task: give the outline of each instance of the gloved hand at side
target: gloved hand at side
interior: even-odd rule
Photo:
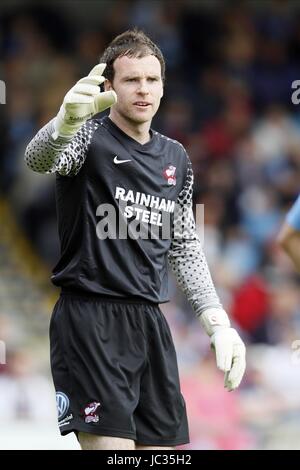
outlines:
[[[226,313],[223,309],[215,308],[210,308],[202,312],[202,313],[199,317],[201,324],[206,332],[210,337],[212,346],[215,351],[217,367],[221,370],[225,372],[224,381],[224,385],[227,390],[231,391],[235,389],[239,386],[245,371],[246,365],[246,349],[244,344],[236,330],[230,327],[230,321]]]

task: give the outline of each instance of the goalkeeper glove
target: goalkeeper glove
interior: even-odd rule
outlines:
[[[71,139],[85,122],[94,115],[106,109],[116,103],[117,99],[117,95],[113,90],[105,92],[101,92],[99,85],[103,83],[106,79],[102,75],[107,64],[97,64],[91,71],[89,75],[79,80],[68,92],[65,96],[62,104],[54,122],[55,131],[52,136],[55,141],[59,136],[67,139]]]
[[[230,327],[230,322],[226,313],[223,309],[215,308],[209,308],[202,313],[199,318],[202,325],[207,334],[210,336],[212,346],[215,351],[217,367],[221,370],[225,372],[224,381],[224,385],[227,390],[231,391],[238,387],[244,374],[246,366],[246,349],[244,344],[236,330]]]

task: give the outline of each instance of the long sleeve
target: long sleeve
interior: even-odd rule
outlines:
[[[177,199],[174,217],[174,222],[171,245],[168,254],[168,258],[170,265],[179,285],[185,294],[197,316],[199,316],[206,309],[212,307],[222,307],[214,286],[207,263],[200,241],[195,228],[195,222],[192,207],[193,177],[193,172],[189,158],[185,184]]]
[[[30,142],[27,147],[25,153],[25,161],[29,168],[36,172],[49,174],[57,172],[61,175],[66,176],[75,176],[80,170],[85,160],[87,151],[93,135],[99,124],[93,121],[86,122],[79,130],[71,140],[67,140],[62,138],[55,140],[51,137],[54,131],[53,119],[41,129]]]

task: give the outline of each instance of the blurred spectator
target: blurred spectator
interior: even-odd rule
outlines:
[[[49,385],[49,381],[35,369],[34,361],[31,353],[28,350],[16,349],[9,352],[7,358],[7,365],[4,373],[0,374],[0,421],[24,419],[31,420],[46,420],[52,417],[54,404],[53,393]]]
[[[212,363],[213,356],[211,354],[209,357],[203,358],[201,362],[194,366],[184,377],[181,384],[183,393],[187,401],[188,416],[191,423],[190,429],[191,443],[184,448],[217,450],[221,449],[228,450],[235,450],[250,449],[255,447],[255,437],[246,427],[242,422],[243,417],[238,395],[224,392],[222,375],[216,370],[213,370]]]

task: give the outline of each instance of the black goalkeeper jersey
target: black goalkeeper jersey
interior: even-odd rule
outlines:
[[[86,122],[70,141],[60,138],[53,140],[53,120],[41,129],[27,146],[25,156],[26,163],[32,170],[42,173],[56,173],[56,194],[59,234],[61,245],[61,256],[53,271],[52,282],[66,291],[124,299],[133,298],[145,299],[155,303],[168,301],[168,262],[197,315],[207,308],[221,306],[213,284],[199,238],[196,232],[192,208],[193,174],[191,164],[185,150],[181,144],[152,130],[150,140],[142,145],[119,129],[109,118],[100,119],[95,118]]]
[[[109,118],[88,122],[87,132],[94,133],[86,150],[84,162],[74,177],[57,175],[56,190],[59,232],[61,244],[61,257],[53,272],[52,280],[54,284],[76,292],[81,291],[115,297],[142,297],[155,302],[164,302],[168,300],[168,286],[167,253],[170,247],[170,238],[165,238],[162,230],[163,224],[173,223],[173,215],[177,198],[184,185],[187,174],[187,158],[183,147],[176,142],[151,130],[151,139],[143,145],[134,140],[118,128]],[[164,227],[167,235],[168,228]]]

